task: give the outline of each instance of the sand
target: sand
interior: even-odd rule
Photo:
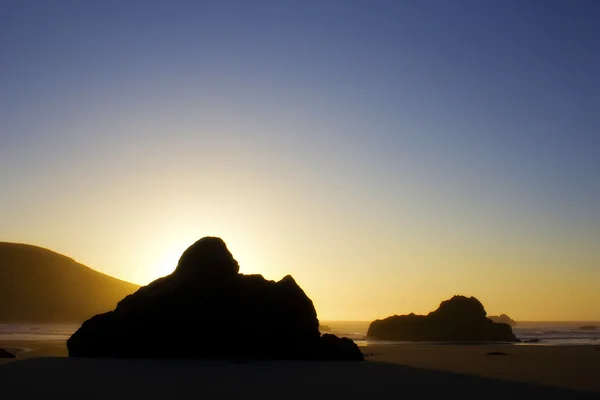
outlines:
[[[366,359],[432,370],[446,371],[508,381],[524,382],[600,393],[600,346],[540,346],[506,345],[414,345],[401,346],[370,346],[362,348],[364,354],[374,354]],[[486,355],[492,352],[506,353],[506,355]]]
[[[75,359],[66,358],[64,343],[32,342],[2,342],[0,347],[16,351],[20,348],[29,348],[27,352],[19,352],[17,361],[3,361],[0,365],[0,397],[10,399],[26,399],[54,395],[64,398],[106,399],[225,398],[330,399],[447,398],[498,399],[531,398],[560,399],[580,398],[600,399],[600,347],[587,346],[555,347],[498,345],[426,345],[368,346],[361,348],[367,356],[367,362],[269,362],[237,363],[220,361]],[[506,356],[488,356],[493,351],[506,353]]]

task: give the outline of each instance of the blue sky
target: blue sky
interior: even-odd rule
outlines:
[[[217,225],[228,243],[249,253],[247,264],[261,272],[261,263],[269,264],[273,279],[288,269],[303,278],[330,318],[358,307],[342,302],[328,308],[327,285],[319,283],[318,274],[348,273],[347,287],[354,288],[364,279],[363,260],[374,259],[373,270],[385,277],[400,270],[418,282],[446,270],[481,268],[515,252],[499,269],[577,271],[578,283],[597,278],[600,260],[600,57],[600,5],[593,1],[258,1],[254,2],[148,1],[3,1],[0,6],[0,186],[0,239],[48,246],[112,275],[144,284],[165,270],[144,266],[159,258],[166,231],[177,237],[171,247],[180,249]],[[412,305],[425,308],[452,293],[451,282]],[[435,255],[400,256],[420,247]],[[499,294],[488,301],[499,308],[508,301]],[[483,254],[475,259],[451,254],[458,251]],[[305,257],[306,249],[314,249],[314,259]],[[319,259],[320,267],[306,267]]]

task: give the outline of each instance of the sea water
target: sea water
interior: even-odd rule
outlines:
[[[518,338],[524,341],[535,338],[540,339],[539,345],[600,345],[600,321],[577,321],[575,322],[521,322],[513,327],[513,331]],[[595,326],[597,330],[582,330],[580,328],[586,326]]]
[[[600,321],[579,321],[575,322],[520,322],[512,328],[516,336],[523,341],[535,338],[541,339],[539,343],[519,343],[519,345],[600,345]],[[80,324],[0,324],[0,341],[16,340],[21,341],[65,341],[79,328]],[[330,333],[351,338],[359,345],[388,344],[392,345],[407,344],[414,344],[414,342],[396,342],[368,340],[366,336],[370,321],[321,321],[321,326],[327,325],[331,329]],[[597,330],[581,330],[581,326],[596,326]],[[322,329],[323,334],[328,332]]]
[[[0,341],[9,341],[13,340],[18,341],[66,341],[80,326],[80,324],[12,324],[0,323]]]

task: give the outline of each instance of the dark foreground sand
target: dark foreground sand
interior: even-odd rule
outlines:
[[[426,345],[370,346],[362,348],[368,361],[362,363],[326,362],[263,362],[247,363],[183,360],[149,360],[67,359],[64,343],[3,342],[0,346],[17,351],[17,347],[26,347],[33,350],[19,353],[17,361],[5,361],[0,364],[0,397],[8,399],[26,399],[52,395],[62,398],[105,399],[225,398],[330,399],[450,398],[465,399],[600,399],[600,350],[596,347],[535,347],[500,345]],[[507,356],[487,356],[492,351],[503,351]]]

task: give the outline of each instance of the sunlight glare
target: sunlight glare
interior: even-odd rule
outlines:
[[[187,243],[182,243],[179,245],[175,245],[164,251],[158,259],[157,264],[155,268],[156,274],[156,278],[168,275],[174,271],[177,266],[180,257],[183,252],[190,245]]]

